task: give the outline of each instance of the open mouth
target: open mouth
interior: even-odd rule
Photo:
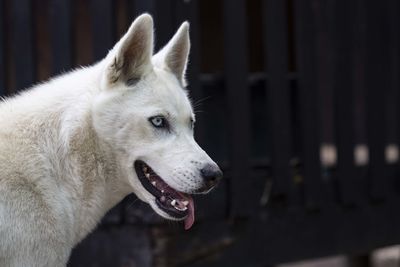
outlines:
[[[158,207],[163,211],[173,218],[177,220],[184,220],[185,228],[187,230],[193,225],[194,221],[194,205],[193,200],[191,196],[181,192],[175,190],[169,186],[164,182],[162,178],[153,171],[145,162],[139,160],[134,162],[135,170],[140,181],[144,188],[155,197],[155,201]]]

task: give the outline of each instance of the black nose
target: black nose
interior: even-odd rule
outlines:
[[[204,166],[200,171],[205,183],[207,188],[211,188],[214,186],[222,179],[223,175],[222,171],[220,169],[217,165],[209,164],[208,164]]]

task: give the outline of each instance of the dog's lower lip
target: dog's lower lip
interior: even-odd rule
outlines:
[[[156,174],[145,162],[137,160],[134,165],[137,175],[144,188],[156,198],[156,203],[158,207],[169,215],[176,219],[183,219],[188,216],[188,211],[189,199],[190,197],[171,188],[163,181],[161,177]]]

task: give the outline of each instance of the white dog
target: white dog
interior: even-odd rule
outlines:
[[[159,215],[172,220],[184,220],[186,230],[194,223],[194,205],[190,194],[208,192],[222,176],[220,169],[197,144],[193,137],[194,114],[185,89],[185,72],[190,45],[187,21],[183,23],[175,35],[163,49],[153,56],[153,24],[151,16],[144,14],[135,20],[128,31],[103,60],[95,65],[77,70],[35,87],[15,97],[4,100],[0,105],[0,267],[65,266],[72,248],[94,228],[104,214],[128,194],[134,192],[140,199],[149,204]]]

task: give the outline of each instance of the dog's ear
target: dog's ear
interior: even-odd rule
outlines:
[[[153,20],[151,16],[147,14],[143,14],[134,21],[127,32],[114,47],[109,53],[106,59],[106,66],[104,78],[107,85],[109,87],[119,82],[123,82],[128,84],[132,84],[149,71],[152,67],[151,60],[153,52]]]
[[[181,82],[182,86],[186,86],[185,74],[188,58],[190,48],[189,27],[189,23],[184,21],[173,37],[164,48],[161,49],[157,54],[153,56],[153,64],[159,67],[167,70],[173,73],[177,78]]]

